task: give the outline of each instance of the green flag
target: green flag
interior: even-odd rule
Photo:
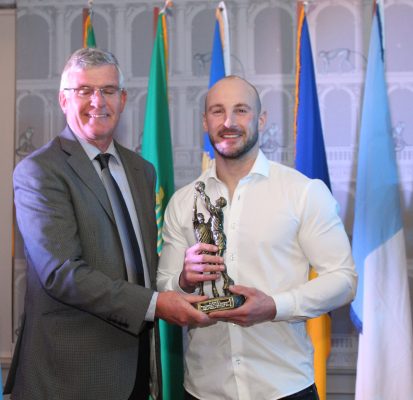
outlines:
[[[156,35],[152,55],[146,104],[146,111],[142,144],[142,156],[149,161],[154,164],[157,173],[156,200],[156,214],[158,229],[158,253],[160,253],[162,246],[161,230],[163,225],[163,216],[167,204],[174,191],[173,161],[172,154],[168,100],[167,71],[167,40],[166,17],[164,10],[158,14]],[[170,325],[161,319],[160,324],[162,373],[163,385],[163,400],[181,400],[183,396],[183,388],[182,331],[180,327]]]

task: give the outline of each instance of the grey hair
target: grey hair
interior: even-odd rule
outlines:
[[[123,88],[124,81],[124,77],[119,65],[118,61],[114,55],[110,52],[95,48],[82,48],[77,50],[71,55],[66,63],[61,76],[60,90],[63,90],[67,84],[67,76],[69,71],[78,69],[82,70],[94,67],[102,66],[107,65],[114,65],[118,72],[119,80],[119,84],[120,88]]]

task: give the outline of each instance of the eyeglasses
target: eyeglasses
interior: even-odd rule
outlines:
[[[99,88],[95,88],[87,86],[80,86],[82,87],[74,88],[66,88],[62,89],[66,91],[66,90],[73,91],[76,95],[78,97],[84,99],[88,99],[95,95],[96,95],[98,91],[102,97],[106,98],[110,98],[114,96],[120,92],[124,90],[124,89],[119,87],[113,86],[107,86]]]

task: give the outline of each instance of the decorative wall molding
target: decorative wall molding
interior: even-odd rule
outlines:
[[[359,130],[371,16],[371,0],[316,0],[310,2],[308,17],[327,155],[333,192],[339,203],[347,232],[351,235],[352,227]],[[290,166],[294,165],[293,115],[295,82],[294,60],[295,56],[296,2],[281,0],[226,0],[230,24],[233,71],[255,83],[268,113],[268,123],[261,137],[261,147],[269,158]],[[63,128],[65,122],[57,100],[61,68],[71,51],[80,46],[81,12],[87,0],[18,0],[17,5],[17,70],[30,79],[17,79],[15,152],[17,162],[30,151],[51,139]],[[180,0],[173,6],[169,20],[170,58],[169,63],[169,94],[176,188],[181,187],[196,178],[201,172],[202,132],[201,118],[207,89],[216,2],[201,0]],[[117,55],[123,70],[129,98],[118,133],[119,140],[128,147],[139,151],[144,122],[152,31],[144,32],[142,27],[151,14],[153,7],[162,5],[162,1],[140,0],[99,0],[94,3],[96,36]],[[386,25],[387,52],[394,55],[387,74],[392,120],[400,176],[408,261],[409,281],[413,287],[413,149],[413,41],[397,36],[398,24]],[[349,399],[353,390],[357,351],[357,336],[352,333],[350,320],[340,321],[346,329],[333,335],[331,355],[329,361],[329,400]],[[14,310],[12,330],[16,330],[23,304],[25,268],[20,237],[17,233],[13,291]],[[386,11],[404,24],[404,15],[413,16],[413,3],[409,0],[385,0]],[[38,43],[37,51],[47,55],[40,67],[34,63],[27,43]],[[266,24],[271,17],[280,19],[280,24]]]

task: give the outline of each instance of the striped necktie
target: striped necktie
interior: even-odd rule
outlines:
[[[105,187],[112,207],[123,250],[125,261],[128,280],[130,282],[136,283],[145,287],[144,272],[140,249],[128,210],[125,201],[118,185],[111,173],[109,167],[109,159],[111,155],[107,153],[96,155],[96,159],[99,163],[102,171],[102,179]]]

